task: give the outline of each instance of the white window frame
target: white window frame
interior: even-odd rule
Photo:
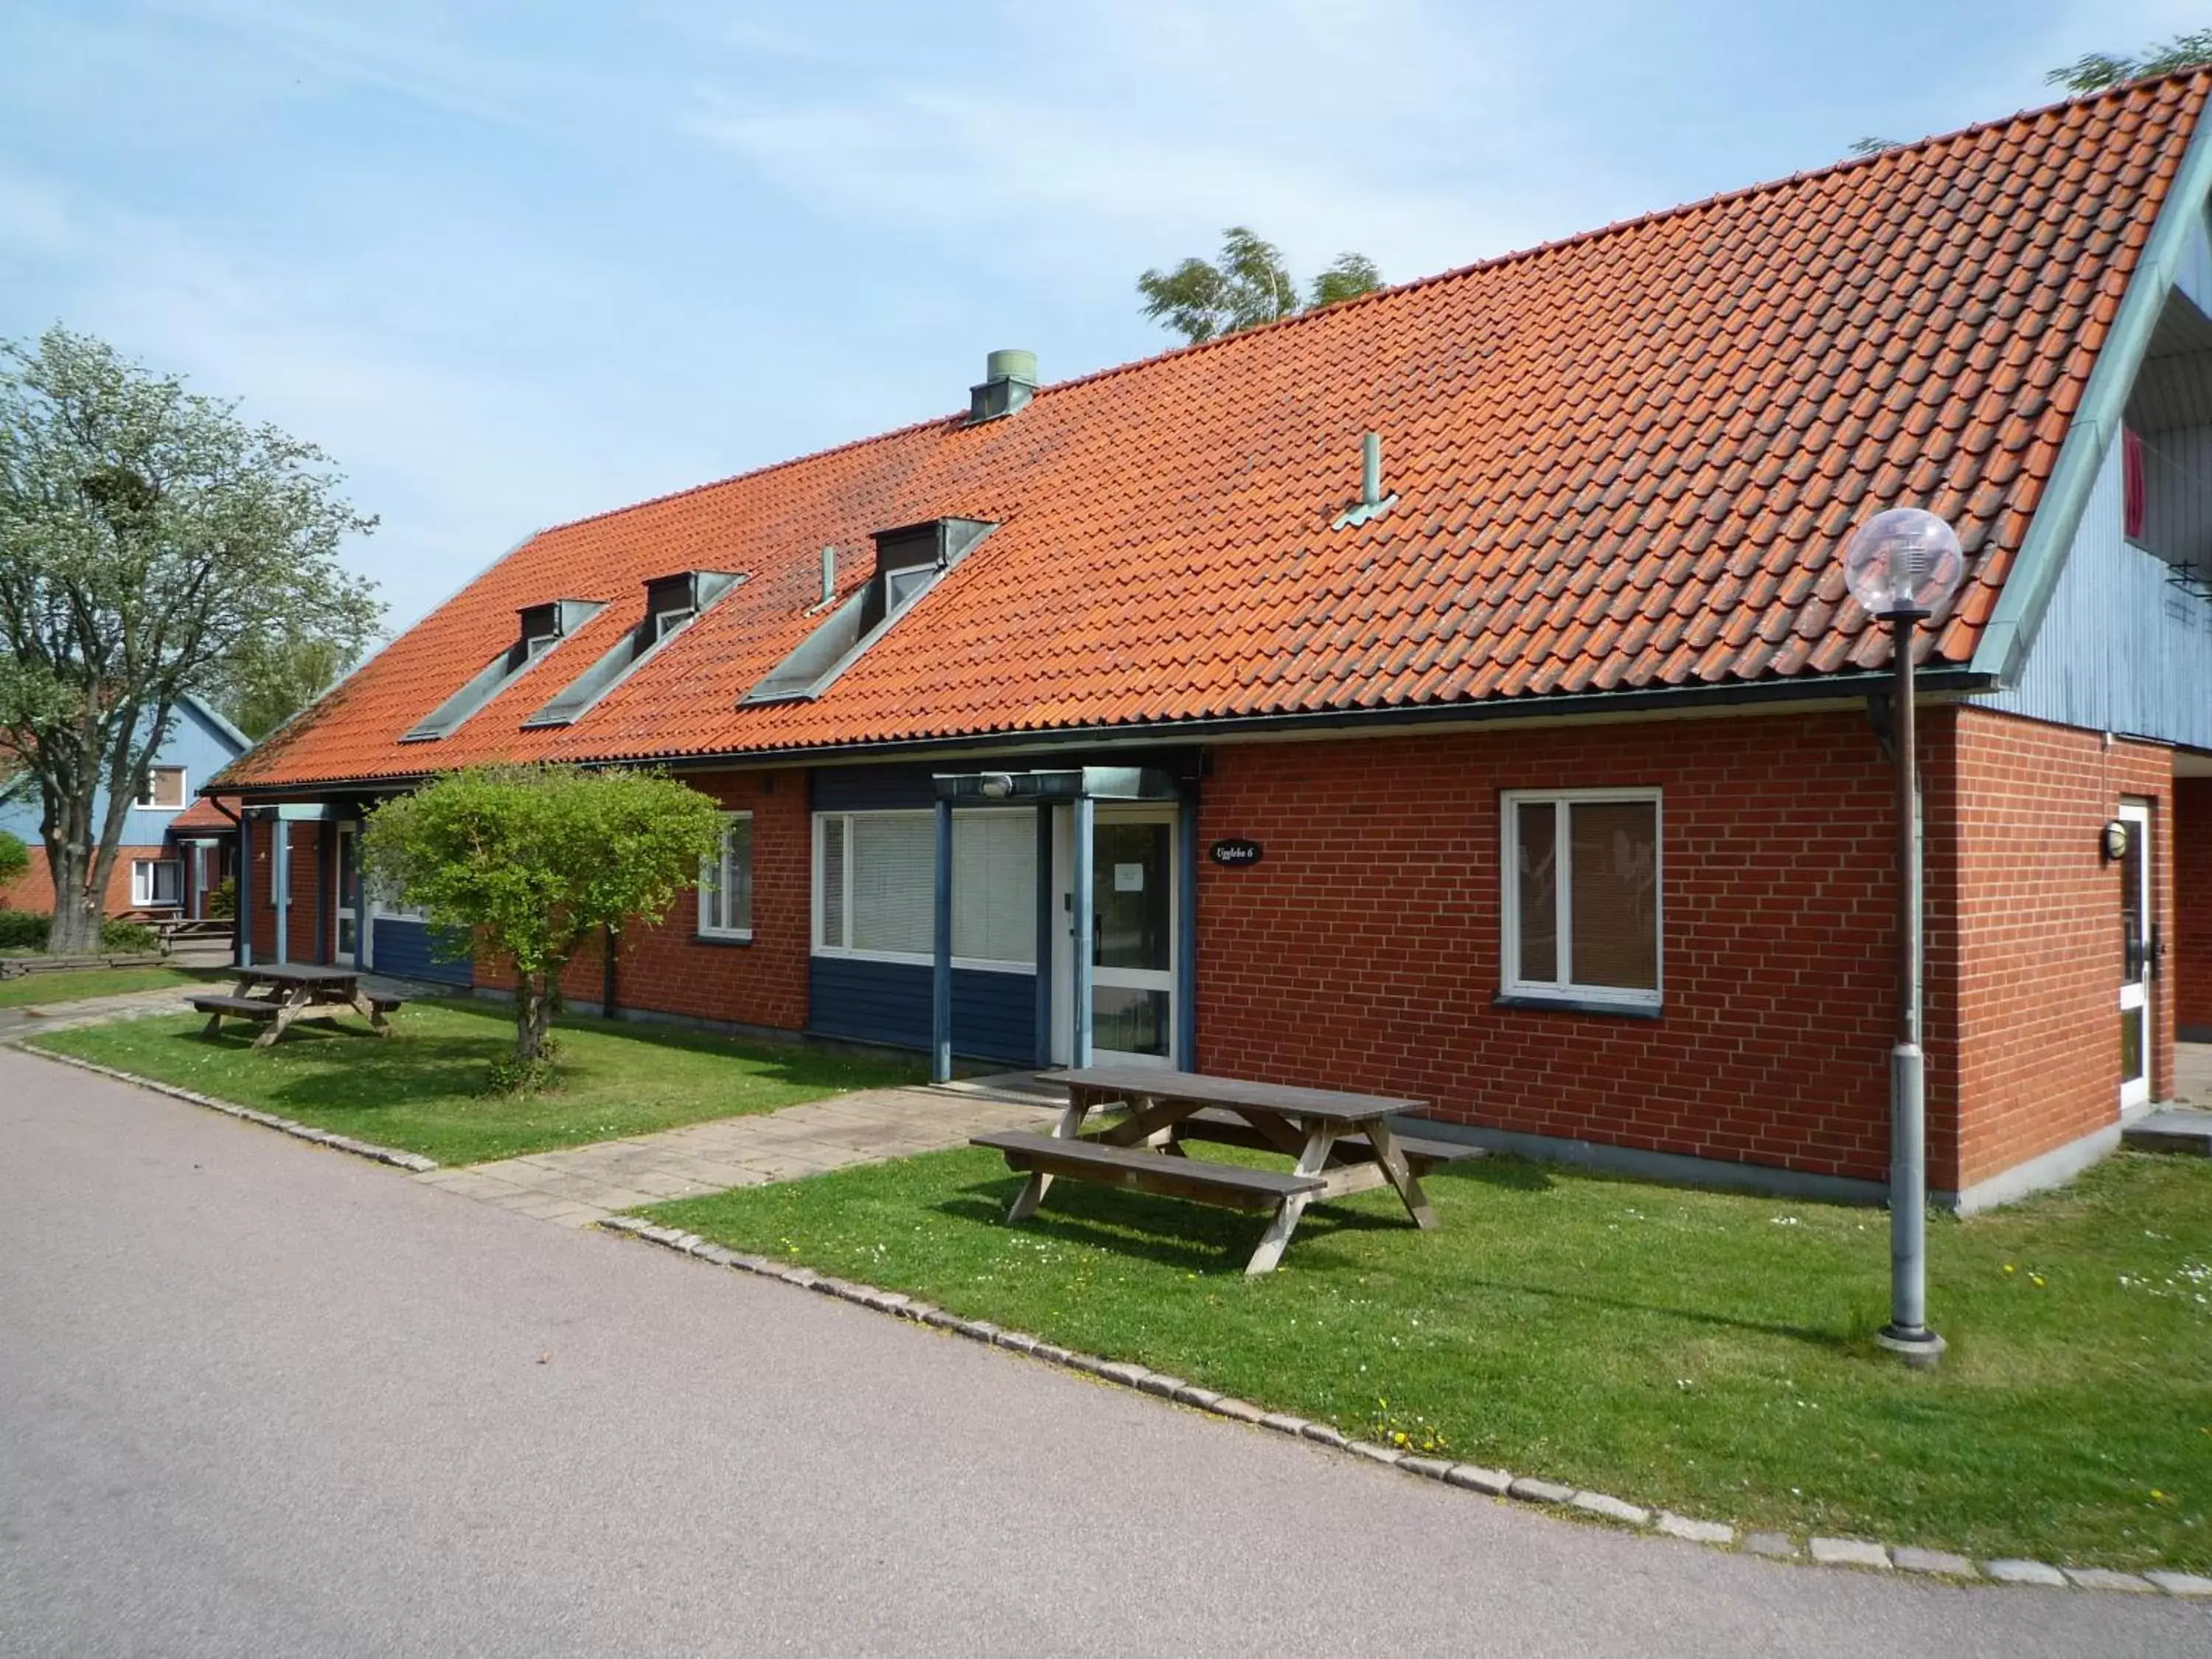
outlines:
[[[1654,787],[1513,790],[1502,792],[1500,852],[1500,992],[1506,998],[1576,1005],[1602,1005],[1635,1010],[1653,1010],[1662,1006],[1665,982],[1664,811],[1662,789]],[[1563,809],[1579,804],[1650,804],[1654,816],[1654,910],[1656,986],[1649,989],[1578,984],[1572,980],[1571,894],[1567,811],[1555,814],[1554,831],[1559,853],[1556,880],[1558,981],[1526,981],[1517,977],[1520,957],[1519,871],[1519,808],[1525,805],[1551,805]]]
[[[137,859],[131,861],[131,901],[133,908],[182,908],[184,890],[182,860],[176,859]],[[173,870],[174,896],[167,901],[155,897],[154,870],[162,865]]]
[[[811,954],[823,957],[929,966],[934,963],[932,954],[887,951],[828,945],[824,942],[823,869],[826,823],[832,818],[846,821],[841,913],[849,929],[853,915],[854,837],[851,819],[901,817],[933,819],[933,809],[864,809],[854,811],[817,811],[812,816],[810,860],[810,936]],[[1026,961],[954,956],[951,963],[957,969],[1030,975],[1040,970],[1038,964]],[[956,809],[955,820],[1008,810],[1001,808]]]
[[[145,789],[134,803],[134,810],[148,811],[181,812],[190,805],[189,771],[183,766],[163,763],[149,766]],[[176,775],[179,782],[178,800],[175,805],[161,805],[154,799],[155,775],[171,772]]]
[[[732,828],[741,822],[750,827],[754,816],[750,811],[724,811],[722,840],[712,871],[703,866],[697,894],[697,934],[703,939],[750,942],[755,933],[750,920],[742,927],[720,925],[713,915],[726,888],[730,857],[729,835]],[[747,841],[748,887],[751,888],[752,842]]]

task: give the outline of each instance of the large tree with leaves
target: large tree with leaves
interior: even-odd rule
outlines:
[[[1243,226],[1227,228],[1218,261],[1188,258],[1168,272],[1148,269],[1137,279],[1146,315],[1182,333],[1193,343],[1358,296],[1383,286],[1379,269],[1362,254],[1346,252],[1313,280],[1303,298],[1277,247]]]
[[[2182,33],[2164,42],[2153,41],[2133,57],[2094,52],[2048,72],[2045,81],[2075,94],[2086,93],[2128,81],[2212,64],[2212,28]]]
[[[515,1055],[499,1079],[517,1089],[533,1088],[542,1079],[562,971],[587,942],[639,921],[659,921],[681,891],[696,884],[723,836],[723,815],[712,799],[678,781],[648,771],[528,765],[478,768],[452,773],[376,809],[367,820],[362,847],[364,866],[375,882],[426,910],[432,923],[467,935],[475,945],[507,959],[514,974]]]
[[[322,452],[271,427],[242,422],[234,405],[188,392],[179,378],[149,372],[99,340],[56,325],[34,343],[0,343],[0,739],[40,797],[40,831],[56,896],[49,950],[64,954],[96,948],[105,895],[127,814],[188,690],[225,700],[245,660],[274,638],[328,639],[349,655],[368,638],[381,610],[365,583],[339,568],[339,545],[374,526],[343,500],[339,480]]]

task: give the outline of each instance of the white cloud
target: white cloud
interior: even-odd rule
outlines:
[[[907,60],[792,94],[766,93],[751,76],[703,83],[680,123],[793,197],[854,217],[1049,235],[1073,228],[1173,257],[1233,222],[1251,224],[1311,268],[1355,246],[1405,278],[1571,228],[1556,216],[1563,184],[1588,170],[1571,137],[1535,100],[1531,43],[1510,21],[1468,16],[1409,0],[1196,6],[1139,2],[1056,8],[1049,38],[1018,39],[964,75],[951,63]]]

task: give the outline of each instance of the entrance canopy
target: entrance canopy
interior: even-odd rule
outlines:
[[[1089,898],[1092,888],[1096,803],[1162,803],[1178,807],[1176,865],[1180,921],[1175,958],[1176,1052],[1188,1062],[1193,1042],[1189,978],[1194,960],[1194,804],[1188,789],[1164,769],[1146,767],[1085,766],[1030,770],[933,775],[936,821],[932,1024],[932,1080],[947,1082],[951,1073],[953,812],[956,804],[964,808],[998,805],[1030,808],[1037,814],[1041,854],[1038,866],[1037,1030],[1043,1043],[1050,1000],[1052,905],[1049,820],[1054,807],[1065,805],[1071,809],[1071,894],[1084,896],[1070,904],[1072,989],[1070,1011],[1073,1064],[1079,1067],[1091,1063],[1096,921]]]
[[[1179,787],[1168,773],[1154,768],[1089,766],[1073,769],[934,775],[936,798],[941,803],[969,804],[1001,802],[1059,804],[1085,799],[1097,800],[1174,802],[1182,798]]]

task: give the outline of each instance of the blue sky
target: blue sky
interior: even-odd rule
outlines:
[[[1149,354],[1172,342],[1137,311],[1135,274],[1215,247],[1222,226],[1245,222],[1280,244],[1302,276],[1350,247],[1401,280],[1835,159],[1863,133],[1906,139],[2047,101],[2049,66],[2212,21],[2212,7],[2144,0],[1872,0],[1836,4],[1437,4],[1423,0],[824,5],[272,0],[12,0],[0,14],[0,337],[23,337],[60,319],[324,446],[382,528],[349,550],[405,625],[533,529],[962,407],[990,347],[1029,346],[1054,380]]]

